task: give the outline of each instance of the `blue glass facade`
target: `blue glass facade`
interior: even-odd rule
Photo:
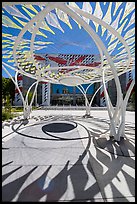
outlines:
[[[69,94],[73,94],[74,92],[74,88],[70,86],[68,86],[57,84],[52,84],[52,90],[51,88],[52,94],[62,94],[66,93]],[[87,94],[93,94],[94,92],[94,85],[91,85],[87,92]],[[79,89],[77,87],[75,91],[76,94],[80,94],[81,93]],[[85,90],[89,84],[85,84],[83,85],[82,85]]]

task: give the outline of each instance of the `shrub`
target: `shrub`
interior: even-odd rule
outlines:
[[[9,112],[8,112],[4,110],[3,112],[2,110],[2,121],[11,119],[15,116]]]
[[[10,110],[13,112],[22,112],[23,111],[23,107],[15,107]]]

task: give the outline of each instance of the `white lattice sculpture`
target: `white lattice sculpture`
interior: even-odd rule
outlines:
[[[95,2],[94,7],[92,2],[83,2],[81,8],[74,2],[2,2],[3,12],[2,20],[3,26],[3,31],[2,35],[3,39],[2,43],[3,53],[3,58],[13,65],[10,65],[3,60],[2,67],[12,79],[21,95],[24,107],[24,119],[29,117],[33,100],[37,90],[38,82],[46,82],[60,84],[64,84],[70,86],[77,86],[83,94],[85,98],[86,114],[89,115],[92,102],[96,93],[103,87],[108,112],[110,120],[110,135],[114,136],[115,140],[119,141],[121,137],[124,137],[125,125],[125,116],[127,103],[134,84],[134,80],[132,81],[124,99],[123,98],[119,77],[121,74],[125,73],[134,68],[135,50],[135,20],[134,16],[135,12],[135,2]],[[61,23],[65,23],[70,29],[73,29],[72,20],[78,25],[79,29],[84,29],[94,42],[98,50],[100,56],[101,62],[97,63],[91,63],[90,66],[85,66],[81,63],[73,64],[57,67],[39,63],[35,54],[36,50],[40,50],[49,46],[54,46],[56,43],[49,39],[45,32],[55,35],[57,29],[65,35],[64,29]],[[16,78],[18,73],[32,78],[37,81],[29,88],[25,100],[19,88]],[[107,82],[113,79],[115,81],[117,93],[117,101],[115,109],[112,105],[106,87]],[[97,90],[89,102],[86,95],[89,86],[97,82],[102,82],[102,86]],[[28,104],[28,93],[35,84],[35,88],[32,99],[30,104]],[[10,68],[16,72],[15,81],[7,69]],[[5,31],[8,27],[19,31],[12,34]],[[82,86],[82,84],[90,84],[85,91]],[[19,10],[17,5],[20,5],[23,11]],[[29,39],[26,39],[26,34],[29,33]],[[27,15],[23,15],[25,11]]]

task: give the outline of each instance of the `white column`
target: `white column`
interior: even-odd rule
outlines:
[[[130,70],[130,71],[126,73],[126,91],[128,90],[128,86],[129,87],[131,82],[133,78],[132,70]]]
[[[38,103],[37,105],[37,92],[36,90],[35,101],[35,105],[37,108]]]
[[[15,88],[15,98],[14,105],[17,106],[22,106],[23,105],[22,101],[21,96],[16,86]],[[21,92],[22,92],[23,84],[23,76],[20,74],[18,74],[17,79],[18,86]]]
[[[50,83],[45,82],[45,83],[42,84],[42,104],[48,106],[50,105]]]
[[[47,86],[47,106],[50,106],[50,83],[48,83]]]
[[[106,107],[106,101],[104,91],[104,87],[101,85],[103,85],[101,81],[100,83],[101,88],[100,91],[100,106],[102,107]],[[106,85],[106,88],[108,88],[108,82]]]
[[[43,105],[45,101],[44,98],[44,89],[45,85],[46,84],[42,83],[42,103]]]

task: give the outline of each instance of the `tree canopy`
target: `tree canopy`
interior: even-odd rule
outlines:
[[[10,78],[6,78],[2,77],[2,98],[6,100],[7,96],[11,98],[9,99],[12,99],[12,102],[14,100],[15,92],[15,86],[11,79]]]

